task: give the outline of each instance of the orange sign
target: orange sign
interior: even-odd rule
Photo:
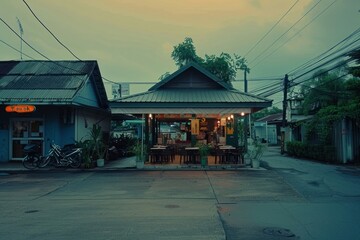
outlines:
[[[6,106],[5,111],[8,112],[27,113],[34,112],[36,109],[36,107],[32,105],[8,105],[10,106]]]

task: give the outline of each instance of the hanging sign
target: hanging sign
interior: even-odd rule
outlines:
[[[6,106],[5,111],[8,112],[27,113],[34,112],[36,109],[37,108],[33,105],[8,105],[10,106]]]
[[[191,119],[191,134],[194,135],[199,135],[199,119]]]

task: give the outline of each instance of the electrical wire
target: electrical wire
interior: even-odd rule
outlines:
[[[269,54],[267,55],[252,66],[252,68],[255,68],[260,63],[276,52],[285,45],[289,42],[306,28],[310,25],[319,17],[327,11],[328,11],[331,6],[338,0],[335,0],[330,4],[322,11],[318,14],[308,23],[298,31],[291,37],[281,45],[279,46]]]
[[[51,34],[58,43],[62,46],[73,56],[78,60],[80,61],[84,61],[78,57],[64,44],[58,39],[55,35],[37,16],[29,5],[25,0],[23,0],[24,4],[25,4],[32,14],[43,27]],[[102,76],[101,77],[102,79],[108,82],[112,83],[119,84],[119,83],[108,79]]]
[[[26,54],[14,47],[4,41],[0,39],[0,43],[1,42],[9,47],[14,50],[20,53],[21,53],[27,57],[34,60],[36,59]]]
[[[251,61],[248,63],[250,64],[255,61],[261,56],[265,53],[273,46],[284,36],[293,28],[308,14],[323,0],[320,0],[315,4],[300,18],[286,31],[271,44],[262,52],[256,57]]]
[[[2,21],[13,33],[17,36],[28,46],[34,51],[46,59],[50,61],[53,61],[39,51],[33,47],[25,40],[9,25],[0,17],[0,21]]]
[[[25,0],[23,0],[24,4],[25,4],[32,14],[43,27],[51,34],[58,43],[62,46],[73,56],[80,61],[83,61],[78,57],[64,44],[57,38],[59,37],[56,37],[48,27],[40,20],[29,5]]]
[[[256,47],[258,46],[260,42],[262,42],[267,35],[278,25],[281,21],[295,6],[299,1],[300,0],[297,0],[287,11],[272,27],[260,40],[258,40],[256,44],[249,50],[248,51],[244,56],[245,57]]]
[[[346,46],[341,48],[330,54],[324,57],[323,56],[342,44],[343,45],[352,38],[353,38],[358,34],[360,33],[360,27],[359,27],[352,33],[347,37],[339,42],[329,49],[316,57],[310,60],[296,68],[290,71],[288,74],[293,75],[297,74],[299,72],[303,71],[311,66],[318,63],[323,60],[349,47],[358,41],[360,39],[356,39],[352,42]]]

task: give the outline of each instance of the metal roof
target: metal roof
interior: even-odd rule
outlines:
[[[168,83],[171,82],[175,82],[175,83],[179,81],[178,77],[182,75],[184,75],[188,72],[197,72],[201,74],[213,83],[213,87],[216,86],[219,88],[221,88],[229,90],[234,89],[231,84],[229,84],[225,82],[204,68],[197,64],[193,62],[190,62],[190,63],[184,66],[173,73],[149,89],[149,91],[162,89],[167,88],[169,88]],[[193,88],[203,88],[204,85],[206,80],[203,78],[199,78],[197,75],[195,82],[196,80],[200,81],[200,84],[196,84],[190,86]],[[191,75],[190,78],[192,78]]]
[[[98,66],[96,61],[36,61],[4,61],[0,62],[0,101],[5,102],[23,102],[44,103],[48,102],[60,104],[64,103],[68,104],[69,102],[73,101],[80,89],[84,86],[87,81],[92,81],[96,87],[95,91],[102,107],[107,108],[107,97]]]
[[[232,86],[220,80],[216,77],[206,71],[201,67],[193,64],[189,64],[155,85],[146,92],[125,97],[113,100],[109,102],[110,107],[113,114],[127,114],[160,113],[190,113],[194,114],[211,113],[223,114],[232,113],[249,113],[271,106],[272,100],[235,90]]]
[[[267,99],[235,90],[227,90],[223,89],[219,90],[205,89],[164,89],[166,90],[151,91],[133,95],[121,98],[113,101],[120,103],[174,103],[254,103],[258,102],[271,101]]]

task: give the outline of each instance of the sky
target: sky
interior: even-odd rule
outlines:
[[[262,86],[272,83],[281,86],[284,75],[327,50],[360,27],[360,1],[355,0],[203,0],[79,0],[51,1],[47,0],[25,0],[36,15],[56,37],[78,57],[83,60],[97,60],[103,77],[114,82],[130,82],[130,94],[147,91],[166,72],[172,73],[178,69],[171,57],[173,47],[184,41],[185,37],[192,37],[198,55],[202,57],[213,54],[218,55],[223,52],[239,55],[245,57],[251,70],[248,76],[249,82],[248,86],[249,92]],[[76,60],[64,47],[60,45],[36,19],[22,0],[0,0],[0,17],[19,34],[18,18],[23,29],[23,38],[33,47],[51,60]],[[21,41],[4,23],[0,21],[0,61],[20,60],[21,54],[7,45],[20,50]],[[23,43],[22,52],[35,59],[43,60],[45,59]],[[243,92],[243,73],[239,71],[233,86]],[[274,100],[275,107],[281,100],[281,93],[267,97]],[[111,83],[104,81],[110,99],[111,97]],[[275,80],[258,81],[264,78],[279,79]],[[23,60],[31,59],[23,54]],[[134,84],[148,81],[149,84]]]

